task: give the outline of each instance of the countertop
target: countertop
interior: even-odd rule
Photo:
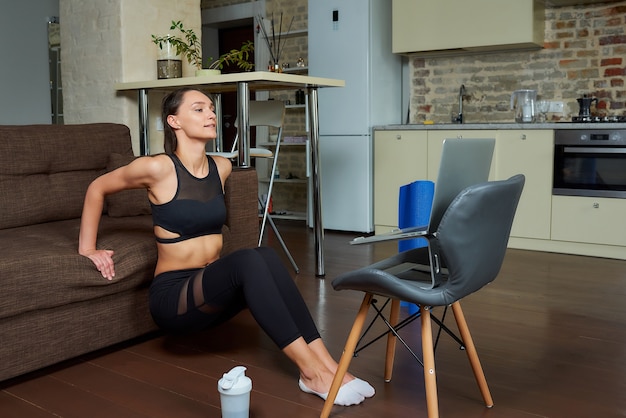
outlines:
[[[199,76],[118,83],[114,85],[116,90],[160,89],[165,90],[171,90],[178,87],[195,86],[207,91],[222,93],[230,91],[236,91],[238,83],[248,83],[251,90],[280,90],[302,88],[309,86],[324,87],[345,87],[345,81],[333,79],[291,74],[262,71],[252,71],[206,76]]]
[[[575,129],[610,130],[615,130],[619,129],[626,130],[626,123],[578,123],[564,122],[542,123],[508,123],[473,123],[455,124],[451,123],[431,124],[394,124],[390,125],[374,126],[373,130],[539,130],[543,129],[548,130],[564,129],[571,130]]]

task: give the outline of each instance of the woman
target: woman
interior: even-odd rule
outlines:
[[[305,392],[317,395],[325,399],[337,366],[322,341],[306,305],[295,284],[275,253],[270,248],[257,248],[237,251],[224,257],[219,257],[223,245],[221,229],[226,217],[223,192],[223,186],[232,169],[231,162],[223,158],[205,156],[205,144],[216,137],[216,117],[211,99],[196,89],[184,88],[173,92],[164,98],[162,113],[165,131],[165,154],[138,158],[128,165],[103,175],[92,182],[86,193],[79,238],[79,253],[91,260],[104,278],[111,280],[115,275],[114,250],[96,248],[97,232],[105,196],[126,189],[146,188],[151,203],[158,254],[155,276],[150,289],[150,309],[155,322],[165,331],[184,332],[202,329],[222,323],[247,307],[258,323],[280,349],[296,364],[300,372],[299,387]],[[336,404],[347,406],[357,404],[376,393],[368,383],[347,374],[337,397]]]

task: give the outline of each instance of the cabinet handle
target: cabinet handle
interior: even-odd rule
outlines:
[[[402,135],[398,134],[396,136],[396,140],[401,140],[402,139]]]
[[[593,204],[593,208],[597,208],[596,209],[600,207],[599,203],[598,202],[594,202]]]
[[[526,140],[527,139],[526,134],[521,134],[520,137],[522,140]]]
[[[461,135],[457,135],[457,139],[461,139],[464,137]]]

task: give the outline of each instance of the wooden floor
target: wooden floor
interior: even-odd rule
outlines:
[[[443,336],[437,349],[437,374],[441,417],[522,418],[603,418],[626,417],[626,262],[558,254],[510,250],[498,280],[464,301],[464,309],[496,404],[491,410],[484,407],[465,355],[451,338]],[[245,365],[253,382],[251,417],[317,417],[323,402],[298,390],[296,369],[260,331],[248,313],[243,313],[225,326],[193,336],[179,337],[155,335],[102,351],[23,377],[0,383],[0,417],[220,417],[219,396],[215,385],[223,373],[236,365]],[[298,222],[279,225],[301,271],[296,280],[333,355],[339,356],[362,296],[355,292],[335,292],[330,282],[338,274],[393,254],[396,244],[349,246],[350,233],[325,233],[326,279],[316,278],[312,232]],[[373,383],[378,393],[358,407],[334,407],[333,417],[422,417],[426,414],[422,368],[398,345],[393,381],[385,383],[382,378],[384,342],[380,341],[365,349],[352,361],[351,372]],[[420,353],[419,320],[402,332]]]

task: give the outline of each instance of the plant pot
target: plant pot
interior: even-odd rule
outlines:
[[[182,60],[168,59],[158,59],[157,62],[157,78],[159,79],[182,78]]]
[[[176,54],[176,48],[170,42],[166,41],[157,47],[157,78],[161,79],[178,78],[182,77],[182,60],[180,56]]]
[[[201,70],[196,70],[195,74],[197,77],[208,76],[219,75],[221,74],[221,70],[215,69],[199,69]]]

